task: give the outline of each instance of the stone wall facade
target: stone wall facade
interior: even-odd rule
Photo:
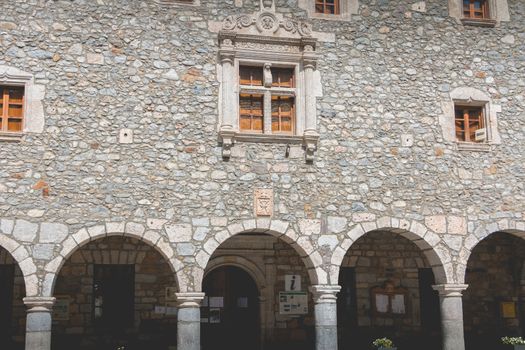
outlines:
[[[77,251],[93,240],[113,236],[136,238],[155,248],[174,273],[174,281],[181,293],[200,293],[206,268],[219,247],[231,237],[244,232],[264,233],[281,239],[299,255],[311,285],[337,286],[340,267],[353,243],[371,231],[382,230],[407,238],[421,250],[439,285],[463,285],[470,253],[482,239],[498,231],[525,236],[525,117],[525,27],[525,3],[521,0],[507,0],[510,20],[498,21],[492,29],[465,25],[450,15],[447,1],[360,0],[343,20],[329,20],[309,17],[306,1],[277,0],[272,8],[280,18],[304,22],[313,31],[306,41],[316,39],[315,92],[315,130],[319,137],[315,152],[294,142],[235,142],[228,160],[223,159],[220,131],[223,104],[219,31],[229,17],[258,12],[260,0],[200,0],[197,5],[174,1],[135,0],[57,1],[33,0],[5,2],[0,15],[0,77],[5,80],[13,69],[24,72],[38,90],[34,99],[44,107],[38,118],[43,127],[29,127],[18,140],[0,141],[0,246],[10,253],[22,272],[27,297],[53,297],[60,273]],[[490,100],[492,130],[498,135],[481,149],[467,149],[450,138],[450,106],[454,93],[474,89]],[[274,191],[271,217],[255,215],[254,190],[263,188]]]

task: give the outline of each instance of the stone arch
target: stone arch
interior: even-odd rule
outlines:
[[[497,232],[507,233],[525,239],[525,221],[517,221],[504,219],[495,223],[491,223],[486,225],[479,225],[474,229],[474,233],[467,238],[460,253],[460,258],[457,264],[456,271],[458,283],[464,283],[466,275],[467,264],[476,246],[489,236]]]
[[[197,262],[199,267],[191,270],[193,277],[195,288],[201,288],[204,275],[204,271],[209,262],[212,255],[222,243],[231,237],[241,233],[248,233],[250,232],[267,234],[280,239],[291,246],[298,254],[306,267],[310,281],[312,285],[323,284],[327,284],[328,281],[327,274],[322,268],[322,257],[313,247],[308,237],[300,237],[290,225],[289,223],[281,220],[261,219],[252,219],[250,220],[244,220],[238,223],[230,225],[210,238],[204,243],[203,248],[197,254]]]
[[[208,274],[214,270],[224,266],[234,266],[242,269],[248,273],[253,279],[257,285],[259,292],[266,288],[266,281],[264,273],[257,265],[250,260],[243,257],[235,255],[236,256],[221,256],[210,260],[204,274],[203,279]]]
[[[42,294],[45,296],[52,296],[58,275],[63,265],[72,254],[90,242],[95,240],[113,236],[118,236],[134,238],[147,244],[152,247],[166,260],[172,271],[178,288],[180,289],[180,281],[178,273],[182,268],[182,263],[176,259],[173,249],[164,236],[157,230],[146,230],[143,224],[132,222],[108,222],[108,223],[96,225],[81,229],[67,238],[62,244],[62,248],[58,257],[48,263],[45,267],[46,274]]]
[[[395,218],[385,217],[375,221],[356,224],[350,228],[346,235],[345,239],[336,247],[331,258],[330,279],[331,284],[339,284],[339,271],[347,252],[355,241],[369,232],[374,231],[385,231],[397,234],[411,241],[420,249],[427,259],[433,270],[437,285],[438,284],[454,283],[454,270],[451,256],[448,250],[441,242],[441,238],[435,233],[422,224],[416,221],[401,220]]]
[[[11,256],[22,272],[24,279],[25,288],[27,297],[38,296],[38,285],[37,269],[26,247],[12,239],[0,233],[0,247],[4,248]]]

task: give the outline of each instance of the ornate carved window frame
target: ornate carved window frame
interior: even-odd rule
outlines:
[[[315,10],[315,0],[299,0],[298,5],[301,8],[307,11],[309,18],[318,19],[331,20],[342,21],[346,21],[350,20],[353,14],[358,14],[359,6],[359,0],[340,0],[339,7],[339,14],[331,14],[317,13]]]
[[[0,84],[8,86],[20,86],[24,87],[23,116],[23,128],[22,132],[0,132],[0,141],[15,142],[20,142],[25,133],[42,133],[44,128],[45,118],[44,114],[43,101],[45,93],[45,87],[34,83],[34,76],[30,73],[18,69],[10,66],[0,65]]]
[[[490,19],[477,19],[465,18],[463,14],[463,0],[449,0],[448,5],[449,11],[449,15],[455,18],[459,21],[465,25],[469,25],[487,27],[492,27],[496,26],[499,22],[504,21],[510,21],[510,17],[508,4],[508,0],[488,0],[488,3],[490,15]]]
[[[264,142],[294,144],[303,144],[305,148],[307,161],[312,161],[316,150],[319,137],[317,130],[315,76],[317,57],[316,49],[317,39],[313,37],[310,25],[287,18],[275,13],[275,6],[273,1],[260,0],[260,11],[252,15],[231,16],[226,18],[219,33],[219,41],[220,45],[219,54],[220,63],[219,70],[219,78],[221,82],[219,114],[219,134],[223,149],[223,158],[228,159],[235,142]],[[241,133],[239,129],[239,64],[257,64],[262,66],[268,63],[279,66],[295,67],[296,76],[296,122],[294,135],[270,134],[253,134]]]
[[[456,143],[458,150],[471,151],[490,151],[492,145],[501,144],[501,139],[498,131],[497,122],[497,113],[501,112],[501,106],[494,104],[491,99],[486,93],[471,87],[458,87],[450,92],[448,100],[442,103],[442,108],[444,113],[440,118],[440,123],[442,127],[444,140]],[[457,140],[455,126],[455,106],[469,106],[482,107],[484,117],[486,132],[486,141],[477,143],[475,142],[465,142]]]

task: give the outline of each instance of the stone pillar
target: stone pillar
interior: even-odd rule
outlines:
[[[317,130],[317,112],[315,90],[314,72],[316,71],[317,56],[315,52],[315,42],[309,42],[304,46],[303,59],[304,83],[305,105],[305,112],[304,135],[305,157],[307,162],[312,162],[314,158],[314,154],[317,149],[317,144],[319,137]]]
[[[337,324],[337,293],[340,291],[341,287],[337,285],[315,285],[309,288],[313,295],[314,302],[315,330],[316,333],[315,350],[337,350],[338,345]]]
[[[316,100],[314,86],[314,81],[315,61],[305,61],[304,66],[305,98],[305,133],[313,133],[317,134],[316,129],[317,120],[316,113]]]
[[[51,346],[52,309],[55,302],[55,297],[27,297],[23,299],[23,301],[27,308],[26,335],[26,343],[25,350],[50,350]]]
[[[177,350],[200,350],[200,304],[203,299],[205,294],[200,292],[189,292],[185,293],[176,293],[178,311],[177,330]]]
[[[225,39],[221,44],[221,48],[219,52],[222,71],[221,79],[222,81],[222,121],[221,128],[228,129],[234,129],[235,117],[237,110],[235,104],[234,82],[236,77],[234,63],[235,53],[233,44],[231,39]]]
[[[444,284],[440,285],[434,285],[433,289],[439,292],[441,314],[443,350],[465,350],[463,320],[462,297],[462,292],[469,286],[462,284]]]

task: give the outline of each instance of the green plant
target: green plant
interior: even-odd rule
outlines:
[[[525,340],[520,337],[502,337],[501,340],[503,344],[508,345],[525,345]]]
[[[393,342],[390,339],[386,338],[379,338],[375,340],[374,340],[372,344],[374,346],[377,348],[385,348],[390,349],[388,348],[393,348],[394,346]]]

